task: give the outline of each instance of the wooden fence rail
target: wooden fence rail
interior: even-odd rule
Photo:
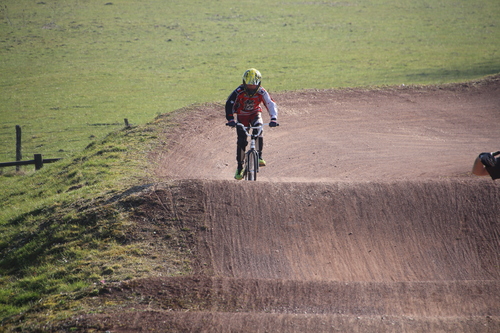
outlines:
[[[20,161],[10,162],[6,162],[0,163],[0,167],[28,165],[34,164],[35,166],[35,170],[38,170],[42,168],[44,163],[52,163],[61,160],[61,158],[45,159],[43,159],[42,154],[34,154],[34,159],[32,160]]]
[[[38,170],[42,168],[44,163],[52,163],[60,160],[62,158],[43,159],[41,154],[34,154],[34,159],[32,160],[21,161],[22,157],[22,133],[21,126],[16,125],[16,162],[4,162],[0,163],[0,168],[3,167],[16,166],[16,170],[19,171],[19,166],[26,165],[35,164],[35,170]],[[126,129],[131,127],[127,118],[124,119]]]

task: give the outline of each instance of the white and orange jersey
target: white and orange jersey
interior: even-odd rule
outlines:
[[[261,86],[254,96],[250,97],[245,93],[242,85],[241,85],[233,91],[227,100],[225,108],[227,120],[233,120],[235,113],[240,118],[252,118],[262,111],[261,103],[265,106],[269,114],[272,119],[277,119],[278,111],[276,104],[265,89]]]

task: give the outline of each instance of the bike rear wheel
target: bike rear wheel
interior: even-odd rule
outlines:
[[[257,180],[257,174],[259,166],[259,160],[257,151],[253,150],[251,150],[247,152],[246,160],[245,177],[246,180],[255,181]]]

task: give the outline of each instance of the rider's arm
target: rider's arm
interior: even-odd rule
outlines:
[[[234,110],[234,105],[237,95],[238,95],[236,90],[231,93],[226,102],[225,107],[226,118],[228,121],[233,120],[234,120],[234,114],[233,116]]]
[[[272,99],[267,91],[263,88],[260,88],[264,104],[267,109],[271,119],[277,120],[278,114],[278,109],[276,104]]]

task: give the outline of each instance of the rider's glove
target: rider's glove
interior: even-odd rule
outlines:
[[[226,126],[235,127],[236,125],[236,123],[234,119],[231,120],[226,123]]]
[[[481,153],[479,156],[479,158],[484,166],[489,167],[494,167],[496,163],[496,160],[491,153]]]
[[[272,118],[269,124],[269,127],[275,127],[280,125],[278,124],[276,119],[274,118]]]

